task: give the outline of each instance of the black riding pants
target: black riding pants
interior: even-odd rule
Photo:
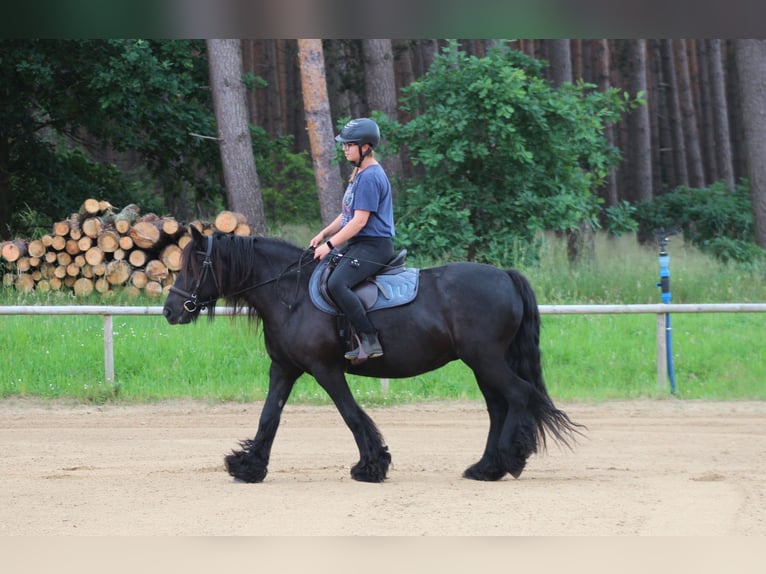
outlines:
[[[364,280],[378,272],[394,256],[393,240],[389,238],[375,237],[363,237],[350,240],[339,262],[329,278],[328,283],[328,290],[336,303],[344,313],[351,324],[358,333],[374,333],[376,329],[370,320],[361,302],[352,289]]]

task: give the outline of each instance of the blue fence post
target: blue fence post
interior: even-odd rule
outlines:
[[[661,291],[661,299],[664,304],[670,304],[672,299],[670,287],[670,268],[669,270],[670,259],[667,249],[667,245],[669,237],[679,232],[676,228],[669,230],[661,230],[655,231],[655,235],[659,241],[660,251],[659,255],[660,281],[657,285]],[[667,369],[672,394],[676,394],[676,386],[674,372],[672,345],[672,330],[670,313],[665,313],[665,326]]]

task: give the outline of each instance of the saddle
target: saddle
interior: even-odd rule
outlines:
[[[384,265],[384,269],[377,274],[368,278],[354,288],[354,292],[361,301],[367,311],[371,311],[404,305],[411,302],[417,295],[419,280],[419,268],[406,268],[405,263],[407,251],[405,248]],[[318,264],[309,281],[309,292],[312,303],[323,312],[334,315],[341,315],[342,313],[333,300],[327,289],[327,281],[342,254],[333,252]]]

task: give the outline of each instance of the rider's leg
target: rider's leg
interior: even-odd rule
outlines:
[[[373,358],[384,354],[374,325],[370,320],[361,302],[352,289],[368,277],[379,271],[383,265],[379,261],[388,261],[393,255],[393,243],[389,240],[361,240],[351,243],[328,280],[328,289],[334,300],[344,313],[358,335],[361,343],[360,347],[346,354],[346,358],[352,359],[368,357]]]

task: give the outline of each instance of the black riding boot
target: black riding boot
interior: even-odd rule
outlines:
[[[377,332],[367,333],[360,333],[359,346],[353,350],[348,352],[344,355],[346,359],[354,361],[363,361],[369,358],[376,358],[383,355],[383,350],[379,340]]]

